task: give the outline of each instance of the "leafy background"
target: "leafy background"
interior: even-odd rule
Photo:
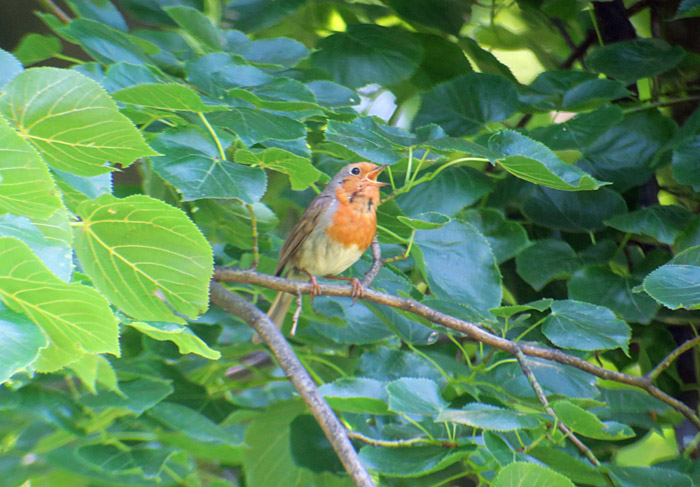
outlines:
[[[372,288],[411,298],[513,341],[558,348],[611,370],[643,377],[684,341],[695,339],[700,292],[699,149],[697,2],[494,1],[489,3],[452,1],[159,0],[67,0],[63,12],[42,1],[43,33],[27,33],[17,45],[0,51],[0,279],[0,473],[6,486],[351,486],[320,429],[278,367],[268,362],[231,370],[260,348],[246,324],[207,302],[213,263],[272,272],[283,237],[322,185],[348,160],[389,164],[390,186],[380,207],[378,237],[387,263]],[[544,410],[514,357],[391,307],[320,296],[312,307],[306,299],[292,346],[353,437],[361,459],[380,485],[689,486],[700,483],[695,427],[675,409],[638,389],[542,359],[526,360],[552,407]],[[659,389],[697,409],[697,351],[653,372]],[[244,283],[227,286],[265,310],[276,291]],[[556,427],[564,423],[596,459],[596,466]],[[360,277],[372,262],[367,255],[351,272]]]

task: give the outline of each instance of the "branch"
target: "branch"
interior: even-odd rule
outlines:
[[[41,6],[48,11],[51,12],[63,22],[68,25],[71,21],[71,18],[57,5],[51,0],[38,0]]]
[[[325,434],[355,485],[359,487],[374,487],[375,485],[359,458],[343,427],[332,410],[320,394],[314,383],[281,333],[267,315],[244,299],[229,291],[215,281],[210,284],[211,300],[226,311],[236,315],[257,331],[274,355]]]
[[[492,346],[515,356],[519,348],[526,355],[553,361],[574,367],[600,378],[639,387],[684,415],[700,431],[700,419],[691,408],[655,387],[648,377],[640,377],[605,369],[558,350],[526,344],[520,344],[494,335],[484,330],[474,323],[467,322],[437,311],[417,301],[376,291],[366,288],[361,299],[368,301],[400,309],[424,318],[432,322],[460,332],[475,340]],[[245,283],[259,285],[267,288],[294,293],[299,289],[302,294],[311,294],[311,284],[263,274],[252,271],[232,268],[216,267],[213,280],[220,281]],[[319,284],[321,295],[344,297],[351,297],[352,286],[328,284]]]
[[[683,343],[674,350],[652,370],[644,377],[651,383],[656,380],[661,373],[669,367],[670,367],[672,363],[684,353],[700,343],[700,336]]]
[[[373,260],[372,266],[370,268],[365,274],[361,282],[363,288],[369,288],[372,282],[377,275],[383,263],[381,256],[381,250],[380,245],[376,236],[375,236],[372,242],[371,247],[372,252]]]

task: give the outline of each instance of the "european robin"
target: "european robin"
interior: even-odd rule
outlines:
[[[358,279],[337,276],[356,262],[370,245],[376,233],[376,211],[379,200],[379,188],[387,184],[376,180],[387,165],[380,166],[367,162],[348,164],[338,172],[320,194],[312,201],[290,233],[282,247],[275,275],[279,276],[286,270],[286,277],[292,279],[309,278],[312,284],[312,298],[320,292],[316,276],[351,281],[353,288],[352,296],[356,298],[362,296],[362,288]],[[267,314],[280,329],[294,296],[288,293],[279,292]]]

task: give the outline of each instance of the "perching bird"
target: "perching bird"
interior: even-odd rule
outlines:
[[[376,211],[379,200],[379,188],[388,184],[377,181],[377,177],[387,165],[380,166],[367,162],[348,164],[340,170],[321,193],[310,203],[298,223],[294,226],[282,247],[275,275],[279,276],[287,268],[286,278],[301,279],[308,276],[312,284],[312,298],[319,293],[318,284],[315,276],[352,281],[353,288],[352,297],[362,296],[362,288],[358,279],[337,276],[356,262],[370,245],[376,233]],[[280,291],[271,306],[267,314],[280,329],[294,296]]]

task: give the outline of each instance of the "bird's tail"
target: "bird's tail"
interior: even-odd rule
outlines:
[[[270,318],[280,330],[281,329],[290,306],[295,297],[294,295],[289,293],[280,291],[278,292],[267,313]]]

